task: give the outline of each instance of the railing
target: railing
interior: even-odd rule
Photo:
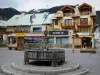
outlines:
[[[80,22],[75,22],[63,23],[60,25],[63,27],[74,27],[75,25],[79,27],[91,27],[92,25],[92,21],[82,21]]]
[[[83,11],[85,12],[81,12],[81,15],[89,15],[91,13],[88,11]]]
[[[72,16],[74,14],[72,13],[64,13],[64,16]]]
[[[62,23],[61,26],[64,27],[73,27],[75,23],[76,22],[70,22],[68,23]]]
[[[91,27],[92,25],[92,21],[82,21],[78,23],[78,26],[81,27]]]

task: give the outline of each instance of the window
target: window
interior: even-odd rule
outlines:
[[[53,43],[54,45],[54,38],[49,38],[49,43]]]
[[[56,19],[53,21],[54,25],[58,25],[58,20]]]
[[[71,16],[72,14],[71,10],[65,10],[64,12],[64,16]]]
[[[72,19],[65,19],[65,25],[72,25]]]
[[[62,37],[57,37],[56,40],[56,44],[68,44],[68,38],[66,37],[60,38]]]
[[[81,18],[80,21],[88,21],[88,18]]]
[[[33,28],[33,32],[42,32],[42,28],[40,27],[36,27],[38,28]]]
[[[89,9],[82,9],[81,12],[82,15],[89,15]]]
[[[56,44],[62,44],[61,39],[62,38],[56,38]]]
[[[88,23],[88,18],[81,18],[80,20],[80,24],[85,25],[89,24]]]

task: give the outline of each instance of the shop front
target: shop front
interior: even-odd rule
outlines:
[[[65,48],[73,46],[72,45],[72,41],[71,43],[72,40],[70,36],[68,35],[68,31],[49,31],[49,43],[52,43],[52,46],[55,47]]]
[[[73,39],[75,40],[73,42],[75,43],[73,43],[75,48],[94,48],[94,44],[93,35],[89,35],[89,33],[85,34],[87,33],[79,33],[75,34]]]
[[[14,49],[19,50],[23,50],[24,49],[23,45],[26,43],[34,45],[37,45],[37,42],[39,44],[40,43],[42,38],[44,35],[42,34],[30,34],[20,33],[16,33],[14,34],[10,34],[8,37],[8,47],[10,50],[14,48]]]
[[[26,34],[22,33],[11,33],[13,34],[9,34],[8,37],[8,47],[10,51],[12,48],[13,48],[17,50],[23,50],[24,39],[24,35]]]

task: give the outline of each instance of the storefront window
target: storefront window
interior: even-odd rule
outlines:
[[[56,44],[68,44],[68,38],[66,36],[65,38],[57,37],[56,40]]]
[[[62,42],[61,43],[61,38],[56,38],[56,44],[61,44]]]
[[[62,44],[68,44],[68,38],[62,38]]]
[[[49,43],[54,43],[54,38],[49,38]]]

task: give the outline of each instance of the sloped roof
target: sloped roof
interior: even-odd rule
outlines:
[[[22,16],[20,15],[15,15],[10,19],[6,22],[7,27],[8,26],[11,26],[18,25],[20,17]]]
[[[52,24],[52,18],[53,18],[55,14],[49,14],[45,21],[44,20],[43,24]]]
[[[61,7],[61,11],[62,11],[67,8],[68,8],[74,11],[75,6],[69,5],[64,6],[62,9]]]
[[[43,24],[43,23],[46,19],[47,16],[48,18],[48,13],[37,13],[36,15],[35,13],[35,18],[32,19],[33,22],[32,25]]]
[[[28,14],[24,16],[20,21],[21,25],[31,25],[30,18],[30,16],[33,14]]]
[[[26,15],[16,15],[14,16],[6,22],[6,25],[9,26],[13,26],[26,25],[30,25],[31,24],[30,21],[30,16],[33,14],[28,14]]]
[[[8,26],[14,26],[27,25],[36,25],[49,24],[50,23],[51,25],[52,21],[52,16],[53,18],[54,14],[50,14],[46,12],[47,13],[36,13],[35,15],[33,14],[17,15],[15,15],[10,19],[6,22],[7,27]],[[29,17],[32,17],[32,24],[31,22],[31,18]],[[36,17],[33,17],[34,16]]]
[[[79,9],[85,5],[91,8],[92,8],[92,6],[86,3],[84,3],[80,5],[79,8]]]

